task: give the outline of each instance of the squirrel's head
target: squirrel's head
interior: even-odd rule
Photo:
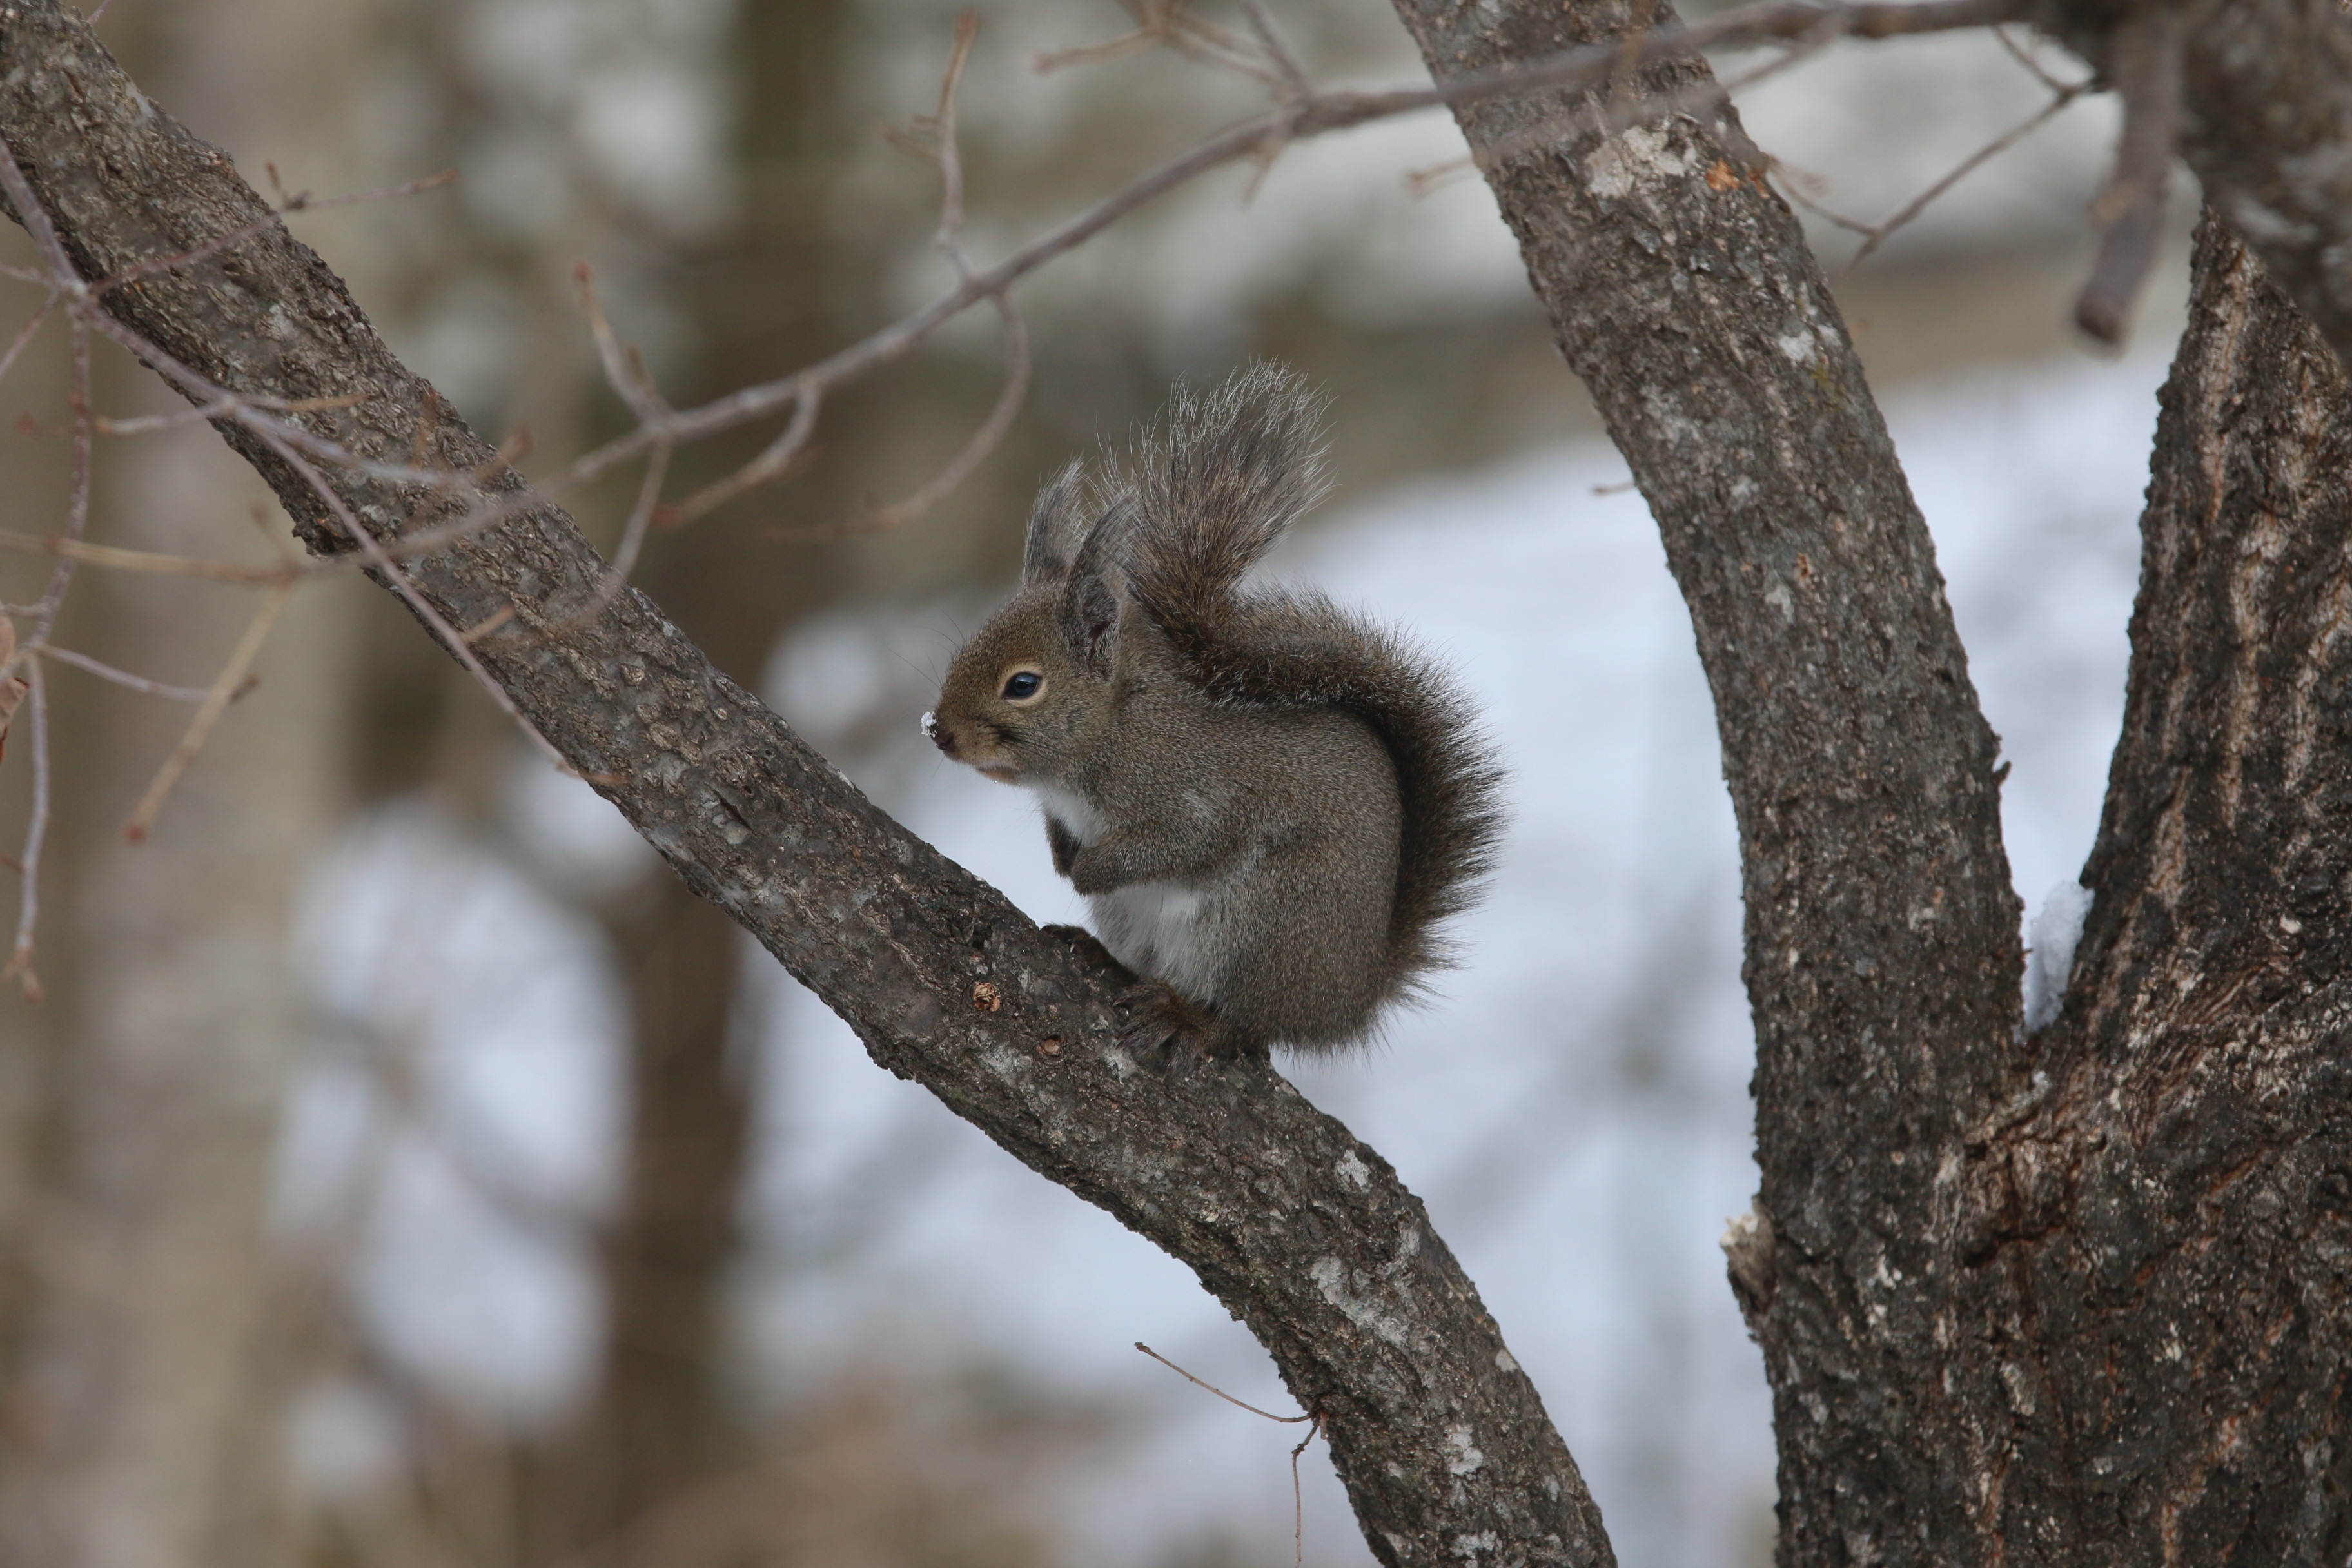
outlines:
[[[1041,493],[1029,522],[1021,591],[966,643],[949,668],[936,709],[923,717],[922,731],[946,755],[1004,784],[1053,783],[1070,777],[1098,740],[1110,717],[1117,634],[1124,600],[1113,548],[1118,523],[1115,515],[1091,503],[1082,468],[1074,463]]]

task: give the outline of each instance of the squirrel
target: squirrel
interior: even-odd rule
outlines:
[[[1251,568],[1327,488],[1319,401],[1288,371],[1263,365],[1242,371],[1215,393],[1181,393],[1125,468],[1096,477],[1075,462],[1041,492],[1028,524],[1020,591],[957,653],[922,731],[949,758],[1038,795],[1055,869],[1087,897],[1102,949],[1140,982],[1125,998],[1130,1048],[1192,1048],[1207,1057],[1338,1049],[1366,1040],[1391,1005],[1419,998],[1426,976],[1453,957],[1435,928],[1473,902],[1498,838],[1500,774],[1466,699],[1445,672],[1400,637],[1312,592],[1242,587]]]

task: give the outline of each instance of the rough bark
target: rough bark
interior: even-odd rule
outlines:
[[[1969,1454],[1977,1560],[2056,1563],[2342,1563],[2352,1548],[2352,1083],[2345,1064],[2352,807],[2352,385],[2326,342],[2222,226],[2209,217],[2200,236],[2190,321],[2162,400],[2124,726],[2099,837],[2082,879],[2095,895],[2061,1018],[2035,1039],[2016,1099],[1976,1134],[1949,1225],[1968,1276],[1950,1313],[1956,1382],[1981,1421]]]
[[[1953,1458],[1969,1415],[1939,1384],[1947,1352],[1933,1310],[1948,1264],[1922,1221],[1941,1202],[1940,1161],[1991,1103],[2019,1015],[2019,913],[1999,832],[1994,739],[1979,709],[1923,523],[1824,281],[1790,213],[1745,169],[1744,139],[1685,115],[1606,139],[1586,132],[1500,161],[1488,176],[1570,365],[1585,382],[1658,521],[1711,685],[1741,840],[1763,1226],[1738,1263],[1775,1395],[1784,1563],[1900,1560],[1960,1527],[1967,1501]],[[1609,0],[1518,0],[1473,10],[1439,0],[1398,0],[1434,76],[1449,76],[1616,35],[1633,8]],[[1468,106],[1458,117],[1474,148],[1492,148],[1586,101],[1560,94]],[[1704,79],[1703,66],[1647,72],[1633,91],[1675,92]]]
[[[601,564],[566,516],[546,505],[415,565],[415,583],[451,623],[473,626],[510,606],[515,618],[476,650],[522,711],[601,788],[697,891],[726,910],[855,1026],[879,1064],[924,1084],[1013,1153],[1182,1258],[1267,1347],[1297,1398],[1324,1415],[1334,1458],[1376,1556],[1392,1564],[1609,1563],[1606,1537],[1572,1461],[1469,1281],[1387,1164],[1262,1064],[1215,1065],[1171,1080],[1146,1070],[1118,1049],[1107,979],[1038,931],[1004,900],[889,820],[676,631],[641,594],[624,593],[589,626],[563,628],[560,616],[595,585]],[[139,95],[79,18],[50,0],[17,0],[0,14],[0,131],[88,278],[224,233],[265,210],[223,160]],[[404,461],[415,442],[454,469],[485,464],[490,448],[453,419],[425,420],[426,386],[393,360],[338,280],[306,249],[275,227],[206,264],[110,292],[107,306],[173,354],[236,390],[301,399],[364,392],[366,402],[304,419],[362,454]],[[271,481],[313,550],[346,548],[320,500],[243,431],[223,432]],[[369,527],[386,531],[433,500],[339,474],[331,482]]]

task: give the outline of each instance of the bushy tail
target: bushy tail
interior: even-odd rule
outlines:
[[[1359,717],[1385,744],[1397,773],[1404,822],[1382,999],[1412,994],[1423,975],[1450,960],[1437,925],[1474,902],[1500,835],[1500,773],[1467,700],[1433,661],[1395,635],[1310,593],[1242,592],[1239,583],[1289,524],[1324,494],[1327,474],[1318,400],[1286,370],[1261,364],[1242,373],[1213,395],[1181,395],[1117,488],[1128,531],[1122,544],[1129,594],[1167,636],[1191,679],[1218,702],[1265,708],[1335,707]]]
[[[1131,464],[1116,483],[1127,538],[1121,552],[1137,600],[1163,626],[1214,621],[1230,605],[1244,577],[1297,518],[1320,500],[1328,489],[1328,468],[1319,435],[1321,403],[1289,371],[1263,363],[1244,369],[1214,392],[1180,391],[1161,425],[1143,436]]]

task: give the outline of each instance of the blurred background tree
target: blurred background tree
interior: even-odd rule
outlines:
[[[58,795],[36,1004],[0,999],[0,1550],[47,1564],[1239,1564],[1288,1560],[1287,1441],[1119,1352],[1140,1333],[1245,1397],[1276,1398],[1263,1357],[1178,1270],[870,1070],[827,1020],[582,791],[547,771],[388,597],[340,583],[296,599],[242,701],[142,846],[120,833],[185,710],[62,670],[54,677]],[[793,479],[653,542],[637,579],[691,637],[906,818],[1047,916],[1065,910],[1020,808],[940,773],[911,731],[954,634],[1010,577],[1028,495],[1069,455],[1117,441],[1181,379],[1272,354],[1333,391],[1339,520],[1294,556],[1464,659],[1518,770],[1518,837],[1454,997],[1374,1058],[1302,1077],[1407,1167],[1538,1370],[1630,1565],[1765,1560],[1771,1487],[1763,1389],[1711,1247],[1750,1189],[1730,832],[1686,625],[1610,457],[1476,180],[1403,178],[1459,155],[1451,123],[1432,115],[1297,149],[1267,174],[1237,169],[1134,217],[1028,288],[1034,388],[1003,446],[944,504],[887,532],[859,523],[940,470],[999,394],[998,330],[978,318],[840,396]],[[446,190],[298,219],[401,352],[485,431],[523,430],[554,461],[624,427],[574,300],[579,260],[672,401],[692,403],[804,363],[935,290],[936,176],[873,133],[931,104],[954,14],[931,0],[116,0],[105,33],[137,77],[260,184],[332,194],[457,169]],[[1937,531],[1990,707],[2012,745],[2011,842],[2029,896],[2080,860],[2116,717],[2155,359],[2085,371],[2059,329],[2090,242],[2082,216],[2111,126],[2087,103],[1939,203],[1843,286]],[[972,246],[988,255],[1253,103],[1248,85],[1149,47],[1034,65],[1136,26],[1108,4],[987,10],[964,94]],[[2035,103],[2044,90],[1989,37],[1828,59],[1741,100],[1795,195],[1876,221]],[[201,428],[103,453],[97,536],[185,552],[192,527],[250,553],[261,484]],[[163,681],[202,686],[251,606],[173,582],[89,574],[58,640]],[[1302,0],[1280,14],[1320,77],[1411,78],[1416,58],[1386,8]],[[64,504],[65,443],[11,434],[0,527],[46,532]],[[54,429],[68,344],[53,331],[0,398]],[[1310,1463],[1309,1557],[1364,1561],[1342,1499]],[[680,454],[682,486],[728,472],[768,437],[753,430]],[[1559,637],[1490,658],[1477,628],[1507,607]],[[163,395],[101,353],[100,401],[163,409]],[[630,504],[620,483],[574,502],[609,538]],[[0,769],[0,826],[29,810],[23,767]],[[1515,592],[1448,564],[1475,537]],[[30,602],[41,572],[8,558],[0,599]],[[2011,489],[1965,470],[1990,445],[2011,455]],[[2168,342],[2179,268],[2142,341]]]

